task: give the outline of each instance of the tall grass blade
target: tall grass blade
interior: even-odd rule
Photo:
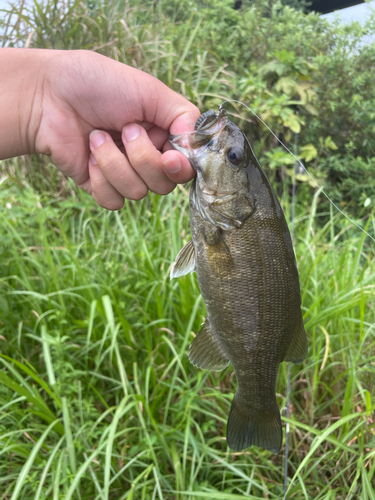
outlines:
[[[9,500],[17,500],[22,489],[25,484],[27,476],[32,466],[34,461],[42,446],[45,440],[53,428],[58,422],[57,420],[49,425],[35,444],[27,460],[21,470],[19,475],[13,492]]]

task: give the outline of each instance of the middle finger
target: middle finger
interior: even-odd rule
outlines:
[[[109,133],[102,131],[93,131],[90,135],[90,149],[101,171],[108,183],[114,187],[123,197],[133,200],[138,200],[146,196],[148,190],[147,186],[144,182],[131,166],[125,156],[116,145]]]
[[[170,180],[165,173],[162,167],[161,158],[161,152],[157,150],[148,134],[144,128],[134,123],[124,126],[122,136],[126,151],[129,161],[134,169],[147,185],[149,189],[159,194],[167,194],[174,189],[175,183]],[[154,142],[157,142],[155,137],[153,137]]]

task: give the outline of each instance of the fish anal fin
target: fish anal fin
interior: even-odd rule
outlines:
[[[282,443],[282,432],[280,414],[279,409],[276,403],[266,410],[260,411],[252,411],[241,403],[236,393],[235,394],[228,419],[227,430],[227,443],[230,448],[235,451],[240,451],[250,446],[255,445],[275,453],[279,453]]]
[[[174,263],[171,269],[170,275],[170,279],[177,278],[185,275],[194,271],[195,269],[195,251],[194,246],[192,238],[181,250],[178,254]]]
[[[291,344],[285,356],[284,361],[289,361],[295,364],[299,364],[306,358],[308,349],[306,334],[304,328],[302,321],[301,320],[301,324],[294,334]]]
[[[213,334],[208,320],[206,320],[202,329],[200,330],[190,346],[189,353],[189,359],[196,367],[205,369],[218,371],[222,370],[228,366],[229,361],[226,354],[216,338]]]

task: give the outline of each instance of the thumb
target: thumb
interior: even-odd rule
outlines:
[[[164,130],[169,131],[174,135],[182,134],[188,132],[193,131],[195,124],[201,113],[197,107],[189,101],[171,89],[159,80],[148,74],[132,68],[134,72],[132,76],[136,79],[135,83],[141,98],[145,121],[154,124]],[[150,88],[154,89],[150,94]]]

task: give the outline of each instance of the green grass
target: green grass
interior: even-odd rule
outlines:
[[[24,181],[4,179],[0,195],[1,261],[0,296],[1,310],[0,333],[0,499],[179,499],[225,499],[258,498],[282,499],[284,448],[278,456],[254,447],[239,453],[231,453],[225,442],[226,421],[235,386],[231,367],[219,374],[196,369],[188,362],[187,349],[204,316],[204,307],[194,275],[170,282],[168,273],[172,261],[189,236],[187,187],[165,197],[150,195],[140,203],[127,202],[123,210],[114,214],[100,209],[88,195],[78,191],[68,182],[69,198],[44,194]],[[309,215],[299,214],[296,221],[297,257],[300,273],[304,315],[309,344],[309,358],[300,366],[292,368],[291,428],[288,478],[288,499],[374,499],[375,443],[374,390],[375,354],[375,278],[374,250],[359,231],[350,227],[336,235],[336,216],[331,215],[327,224],[319,230],[315,198]],[[283,364],[278,383],[278,403],[285,406],[286,368]]]
[[[231,368],[219,374],[195,369],[187,359],[187,349],[204,316],[204,307],[194,275],[169,282],[169,266],[190,235],[188,220],[188,189],[181,187],[167,198],[150,195],[140,203],[128,203],[118,214],[101,210],[88,195],[78,191],[38,157],[1,163],[0,171],[0,500],[76,499],[81,500],[164,500],[269,498],[282,500],[284,448],[278,456],[254,447],[239,453],[231,453],[225,442],[226,421],[236,385]],[[288,499],[374,500],[375,464],[375,276],[374,247],[362,233],[332,211],[324,214],[323,197],[302,184],[297,195],[296,249],[310,355],[302,365],[292,368],[291,429],[288,469]],[[120,0],[106,4],[98,0],[87,3],[69,0],[30,3],[12,8],[14,15],[0,13],[0,45],[91,49],[150,72],[206,110],[230,97],[271,106],[270,89],[253,78],[261,65],[274,58],[273,47],[291,50],[302,47],[324,43],[311,26],[319,20],[306,21],[305,34],[270,19],[269,27],[258,29],[256,14],[252,30],[243,25],[238,33],[228,25],[239,17],[230,7],[220,21],[223,1],[196,13],[190,2],[157,2],[154,10]],[[287,369],[281,366],[277,392],[280,409],[285,406]],[[354,191],[351,213],[363,215],[359,191]],[[361,113],[369,117],[366,107],[346,105],[360,115],[357,129],[363,132]],[[263,158],[268,146],[266,136],[253,145]],[[282,202],[289,219],[290,203],[286,181]],[[374,218],[366,217],[368,232],[375,233]],[[255,125],[242,119],[240,126],[252,131]],[[186,5],[192,14],[186,19],[180,5]],[[287,12],[295,28],[301,19]],[[260,60],[253,68],[242,60]],[[281,107],[273,123],[277,123],[285,109]],[[307,119],[301,137],[313,122]],[[246,118],[243,109],[237,108],[237,115]],[[332,28],[332,38],[341,38]],[[322,117],[332,116],[322,108]]]

